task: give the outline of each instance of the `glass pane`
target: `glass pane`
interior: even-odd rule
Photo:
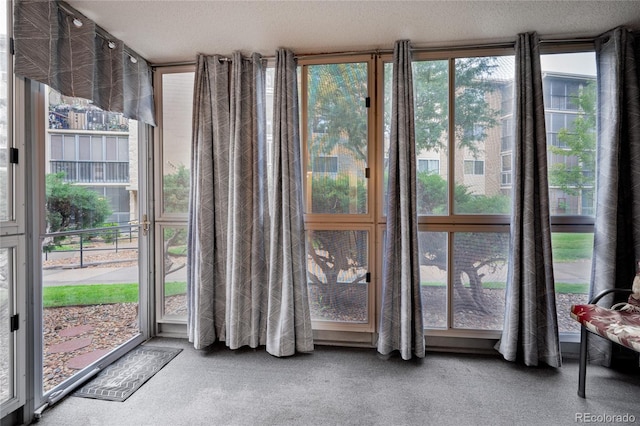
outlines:
[[[559,331],[580,333],[580,324],[569,317],[571,304],[583,304],[588,302],[588,298],[594,237],[593,233],[552,233],[553,268],[555,281],[556,301]]]
[[[138,227],[126,225],[129,220],[129,207],[137,212],[136,182],[129,181],[129,168],[137,169],[136,154],[128,163],[103,163],[105,151],[104,141],[106,131],[129,132],[129,124],[134,132],[136,123],[115,114],[103,112],[85,100],[63,97],[50,90],[49,101],[50,123],[68,130],[64,136],[64,163],[59,169],[50,158],[46,157],[45,207],[48,233],[43,236],[42,293],[42,333],[43,389],[47,392],[100,358],[139,334],[138,309],[139,285],[138,256]],[[46,144],[55,140],[55,135],[49,132]],[[66,176],[54,173],[63,170]],[[76,153],[76,138],[79,148]]]
[[[11,57],[7,50],[10,45],[8,37],[7,18],[7,1],[0,1],[0,114],[0,222],[7,221],[13,219],[13,188],[11,168],[9,161],[8,151],[11,143],[9,139],[10,131],[11,104],[10,100],[11,90],[8,80],[13,77],[9,71],[9,61]]]
[[[82,161],[91,161],[91,148],[90,144],[91,138],[88,136],[78,136],[78,153],[79,151],[78,159]],[[53,145],[53,140],[56,135],[51,135],[51,140]],[[71,161],[75,160],[73,157]],[[69,139],[69,137],[66,138]]]
[[[162,169],[163,177],[162,196],[164,213],[188,213],[189,179],[189,173],[191,149],[191,134],[194,72],[167,74],[162,75],[162,97],[163,101],[162,124],[162,154],[163,162]]]
[[[345,214],[367,214],[367,181],[365,174],[368,158],[368,133],[366,99],[368,95],[368,68],[366,63],[346,63],[308,66],[308,103],[307,148],[307,200],[306,211],[310,213]]]
[[[118,161],[123,162],[128,162],[129,160],[129,142],[128,138],[124,137],[119,137],[118,139],[117,137],[118,143]]]
[[[117,138],[113,137],[107,137],[105,138],[106,150],[106,161],[117,161]]]
[[[12,308],[12,290],[14,286],[13,277],[13,249],[7,248],[0,248],[0,405],[7,400],[14,396],[14,347],[12,335],[9,328],[10,318],[13,313]]]
[[[163,259],[163,278],[164,300],[164,316],[179,317],[186,320],[187,310],[186,289],[187,273],[186,266],[187,246],[186,248],[187,234],[187,228],[183,226],[176,227],[163,227],[163,243],[162,247]]]
[[[454,233],[454,256],[453,290],[454,328],[489,330],[501,330],[503,325],[506,281],[508,265],[509,233],[471,232],[473,233]]]
[[[69,161],[76,161],[76,155],[75,138],[72,136],[64,136],[63,142],[64,146],[64,160]],[[89,139],[87,136],[86,141],[87,139],[87,143]],[[81,144],[83,138],[81,136]]]
[[[594,216],[594,209],[596,128],[596,68],[594,51],[577,53],[541,55],[541,61],[545,93],[552,92],[554,100],[545,104],[548,152],[549,195],[552,215]]]
[[[449,173],[448,161],[449,139],[448,134],[449,100],[448,96],[449,82],[449,74],[448,61],[444,60],[436,61],[418,61],[413,63],[415,115],[417,170],[417,207],[419,215],[448,215],[448,192],[447,185]],[[385,109],[385,135],[390,129],[390,110]],[[385,90],[385,107],[391,100],[391,94]],[[388,83],[387,67],[385,69],[385,88]],[[385,153],[388,152],[388,145],[385,145]]]
[[[103,148],[103,139],[99,136],[91,136],[91,159],[94,161],[103,161],[104,157]]]
[[[511,187],[503,183],[509,181],[501,167],[501,156],[512,150],[512,141],[508,139],[510,123],[513,119],[511,104],[513,99],[514,60],[513,56],[459,58],[455,60],[455,184],[454,201],[456,214],[509,214],[511,205]]]
[[[51,150],[50,155],[52,160],[63,160],[63,145],[62,141],[63,137],[62,135],[51,135]]]
[[[44,239],[42,268],[43,280],[43,387],[46,392],[127,341],[139,333],[138,312],[138,228],[123,227],[107,228],[103,231],[80,231],[76,234],[65,236],[50,235]]]
[[[447,257],[448,248],[446,232],[419,232],[418,236],[419,240],[420,276],[422,301],[423,307],[423,319],[425,328],[447,328],[447,308],[448,304],[447,297]]]
[[[362,323],[368,323],[368,291],[369,285],[366,281],[366,275],[369,269],[368,260],[368,231],[318,230],[308,230],[307,235],[307,271],[310,307],[312,320],[317,320],[339,322]]]

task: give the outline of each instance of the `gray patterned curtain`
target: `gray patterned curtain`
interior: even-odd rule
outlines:
[[[229,157],[230,121],[229,77],[230,63],[221,57],[198,55],[197,60],[194,87],[190,199],[189,203],[187,268],[188,328],[189,341],[198,349],[211,345],[218,339],[225,340],[226,281]]]
[[[596,40],[596,55],[598,78],[597,148],[596,211],[594,235],[594,247],[590,293],[590,297],[608,288],[630,288],[636,271],[636,261],[640,256],[640,94],[639,83],[640,33],[634,33],[624,28],[615,28]],[[611,359],[610,343],[590,338],[590,360],[609,366]],[[602,304],[611,306],[611,297],[604,297]]]
[[[151,68],[145,60],[134,53],[125,53],[124,63],[123,88],[123,108],[122,112],[125,117],[130,118],[144,122],[148,124],[155,125],[154,102],[152,80],[152,72]]]
[[[269,195],[267,188],[267,153],[266,142],[265,73],[260,55],[254,54],[250,61],[237,53],[233,55],[231,71],[227,60],[218,56],[209,57],[199,54],[195,76],[192,168],[188,240],[188,326],[189,338],[196,348],[204,348],[219,339],[232,349],[265,345],[268,352],[275,356],[286,356],[313,349],[312,333],[306,286],[306,271],[302,204],[297,97],[296,66],[292,53],[279,51],[276,60],[276,76],[274,109],[273,188]]]
[[[516,44],[516,136],[514,151],[513,204],[512,208],[509,268],[507,283],[505,315],[502,336],[496,347],[506,360],[523,362],[529,366],[537,366],[542,362],[554,367],[560,367],[561,361],[555,300],[548,190],[545,121],[539,46],[539,40],[536,34],[519,34]]]
[[[313,337],[307,292],[305,242],[303,217],[302,172],[300,145],[296,61],[292,52],[284,49],[279,49],[276,53],[273,124],[274,128],[272,158],[272,187],[270,195],[271,213],[269,272],[269,300],[267,334],[267,351],[273,355],[280,356],[292,355],[295,351],[308,352],[313,350]]]
[[[90,99],[93,95],[93,84],[95,59],[94,44],[96,35],[95,24],[83,15],[72,16],[62,9],[56,1],[21,0],[16,3],[14,36],[15,40],[15,73],[46,84],[65,95]],[[82,26],[77,26],[73,23],[75,18]]]
[[[378,342],[378,351],[385,356],[397,350],[405,361],[414,357],[422,358],[425,354],[425,348],[420,287],[416,189],[416,163],[413,86],[410,43],[406,40],[395,42],[393,60],[392,103],[389,160],[386,236],[384,256],[382,302]]]
[[[247,345],[254,348],[266,342],[266,308],[269,294],[265,285],[268,278],[265,232],[268,227],[268,219],[266,159],[265,74],[261,56],[254,53],[251,60],[243,60],[241,53],[235,52],[232,59],[230,115],[229,174],[228,183],[229,187],[226,277],[227,293],[226,308],[227,344],[232,350]]]
[[[20,0],[16,2],[14,24],[15,56],[14,73],[48,85],[64,95],[93,100],[97,106],[112,112],[122,112],[126,117],[155,125],[153,94],[150,68],[144,59],[124,48],[122,42],[99,30],[92,21],[61,1],[51,0]]]
[[[95,51],[96,55],[94,85],[93,101],[95,105],[106,111],[124,111],[124,64],[122,60],[124,53],[124,44],[118,40],[107,40],[101,37],[95,37]]]

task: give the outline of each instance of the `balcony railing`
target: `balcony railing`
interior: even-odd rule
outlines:
[[[129,162],[117,162],[67,161],[50,161],[51,173],[65,172],[64,180],[68,182],[97,183],[129,183]]]

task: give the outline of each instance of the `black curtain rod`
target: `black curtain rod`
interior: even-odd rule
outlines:
[[[418,46],[412,46],[412,51],[417,52],[433,52],[458,51],[480,49],[506,49],[515,47],[515,41],[496,42],[492,43],[459,45],[422,47]],[[296,59],[309,59],[314,58],[365,55],[375,55],[392,54],[394,49],[370,49],[359,51],[348,51],[306,54],[295,55]],[[581,37],[579,38],[556,38],[540,39],[540,43],[548,45],[561,44],[567,45],[572,44],[586,45],[594,43],[597,37]],[[152,68],[165,67],[196,65],[196,61],[179,62],[152,64]],[[275,58],[274,56],[266,57],[265,55],[264,60],[271,60]],[[225,60],[232,60],[225,56]]]

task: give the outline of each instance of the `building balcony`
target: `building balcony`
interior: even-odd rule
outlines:
[[[50,173],[65,172],[64,180],[68,182],[89,183],[129,183],[129,162],[104,162],[82,161],[50,161]]]

